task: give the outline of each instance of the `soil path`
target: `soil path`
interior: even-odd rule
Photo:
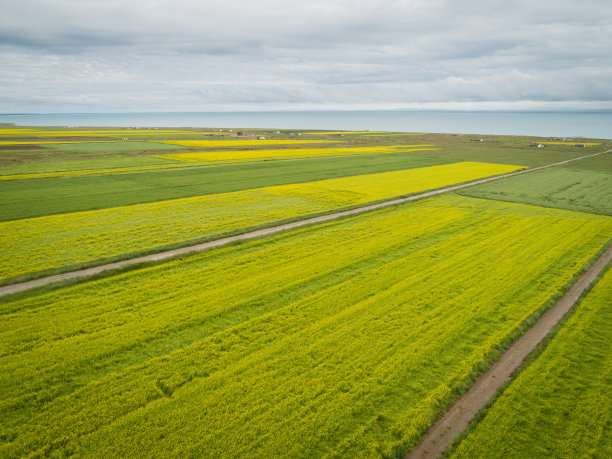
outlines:
[[[330,221],[349,216],[356,215],[434,196],[481,184],[568,163],[574,161],[611,152],[612,150],[579,157],[551,164],[490,177],[463,184],[451,186],[406,197],[394,199],[379,203],[317,217],[309,218],[290,223],[236,235],[199,244],[138,257],[61,274],[49,276],[33,280],[0,287],[0,297],[29,289],[67,280],[90,277],[106,271],[142,263],[167,260],[188,254],[221,247],[239,241],[243,241]]]
[[[475,381],[471,387],[428,432],[414,449],[406,455],[404,459],[427,458],[436,458],[452,441],[456,435],[467,428],[469,422],[490,399],[503,384],[510,379],[512,374],[541,341],[572,307],[583,292],[599,274],[612,259],[612,247],[609,247],[596,262],[553,307],[546,312],[529,330],[512,345],[490,369]]]

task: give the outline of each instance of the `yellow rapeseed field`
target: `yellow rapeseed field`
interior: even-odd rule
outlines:
[[[179,242],[215,236],[273,222],[399,196],[512,171],[522,167],[485,163],[464,162],[420,168],[331,179],[298,184],[285,185],[106,209],[33,218],[0,223],[0,240],[3,250],[0,256],[0,278],[8,278],[31,272],[49,269],[121,255],[129,252],[158,247]]]
[[[141,166],[123,167],[100,169],[91,169],[47,172],[0,175],[0,181],[30,180],[34,179],[57,178],[65,177],[88,176],[107,175],[137,172],[143,172],[157,170],[168,169],[185,168],[197,166],[197,164],[183,163],[168,164]]]
[[[263,145],[306,144],[329,143],[334,143],[338,141],[322,140],[291,140],[286,140],[188,140],[166,141],[161,141],[160,143],[192,147],[218,147],[253,146]]]
[[[439,150],[432,145],[400,145],[394,146],[331,148],[319,148],[260,150],[226,151],[219,151],[157,155],[159,157],[176,160],[190,162],[227,161],[248,161],[285,158],[348,155],[377,154],[432,150]]]
[[[103,136],[107,135],[111,136],[130,135],[144,135],[167,134],[205,134],[200,132],[177,130],[127,130],[68,130],[46,130],[24,129],[0,129],[0,135],[16,135],[23,134],[28,136],[37,137],[57,136],[61,137],[82,136]]]
[[[612,270],[608,270],[581,302],[575,307],[575,311],[552,339],[545,350],[508,386],[482,419],[465,438],[451,457],[456,458],[538,458],[542,457],[581,458],[612,457],[612,435],[610,431],[612,386]]]
[[[553,298],[610,237],[612,217],[451,195],[440,197],[225,248],[0,304],[0,384],[1,390],[0,457],[194,457],[297,458],[308,457],[379,458],[402,457],[490,359],[494,359],[520,326]],[[606,392],[580,414],[606,422]],[[542,397],[532,399],[544,413],[556,408],[540,404]],[[501,421],[512,422],[516,412],[510,409]],[[536,454],[506,454],[510,458],[543,456]],[[594,360],[587,347],[579,360]],[[582,399],[573,399],[574,405],[582,409]],[[549,382],[541,378],[543,392]]]
[[[24,134],[31,135],[32,133],[39,132],[32,129],[26,128],[20,129],[22,128],[19,128],[15,129],[0,129],[0,135],[15,135]]]
[[[71,141],[73,140],[48,140],[44,141],[36,140],[31,141],[0,141],[0,145],[23,145],[46,144],[65,144],[84,143],[82,144],[89,143],[102,143],[108,141],[102,140],[96,140],[84,142],[81,140]]]

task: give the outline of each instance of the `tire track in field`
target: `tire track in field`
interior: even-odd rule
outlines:
[[[485,178],[462,184],[450,186],[435,190],[364,206],[321,216],[308,218],[301,220],[202,243],[111,263],[50,276],[0,287],[0,297],[34,288],[68,280],[83,279],[97,275],[105,271],[114,270],[144,263],[168,260],[189,254],[222,247],[236,242],[245,241],[334,220],[377,210],[423,199],[485,183],[564,164],[591,157],[611,152],[612,149],[606,151],[570,159],[559,162]]]
[[[429,459],[436,458],[453,440],[455,436],[467,428],[470,421],[485,405],[505,382],[509,381],[514,371],[521,365],[524,360],[549,333],[552,329],[574,305],[580,296],[595,279],[612,259],[612,246],[605,251],[591,267],[554,306],[549,309],[531,328],[509,347],[487,372],[477,378],[470,388],[450,409],[421,439],[420,443],[406,455],[404,459],[414,459],[418,458]]]

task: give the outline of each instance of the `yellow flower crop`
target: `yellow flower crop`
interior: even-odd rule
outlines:
[[[438,148],[430,148],[434,145],[400,145],[398,146],[358,147],[336,148],[318,148],[263,150],[219,151],[157,155],[159,157],[176,160],[192,162],[225,161],[231,162],[238,161],[252,161],[272,159],[326,156],[351,155],[393,153],[417,151],[438,150]]]
[[[338,141],[322,140],[293,140],[289,139],[287,140],[188,140],[166,141],[161,141],[160,143],[192,147],[224,147],[247,146],[270,145],[308,144],[325,143],[334,143]]]
[[[0,135],[4,135],[17,136],[21,134],[30,135],[37,132],[35,130],[27,128],[19,128],[15,129],[0,129]]]
[[[3,249],[0,255],[0,278],[7,278],[31,272],[60,267],[157,247],[179,242],[223,234],[273,222],[399,196],[516,170],[521,167],[486,163],[465,162],[404,170],[362,175],[187,198],[99,210],[48,216],[0,223],[0,239]]]
[[[111,136],[134,135],[147,135],[170,134],[204,135],[204,132],[187,131],[179,130],[127,130],[46,130],[24,129],[0,129],[0,135],[6,135],[17,136],[22,135],[30,137],[61,137],[84,136]]]
[[[198,166],[198,164],[182,163],[176,164],[168,164],[141,166],[108,168],[104,169],[91,169],[47,172],[0,175],[0,181],[26,180],[52,178],[85,176],[108,175],[126,173],[151,171],[156,170],[184,168]]]
[[[610,423],[612,391],[612,270],[608,270],[583,300],[575,307],[575,311],[550,342],[547,347],[504,391],[451,457],[456,458],[470,458],[603,457],[612,457]]]
[[[102,143],[108,141],[102,140],[96,140],[83,142],[82,140],[73,141],[69,140],[48,140],[44,141],[36,140],[31,141],[0,141],[0,145],[26,145],[49,144],[62,144],[85,143]]]
[[[2,388],[0,457],[246,457],[250,458],[299,457],[398,457],[398,451],[414,445],[422,434],[465,386],[474,371],[494,356],[517,328],[565,285],[610,237],[611,217],[518,204],[447,195],[190,257],[0,304],[0,383]],[[593,409],[605,413],[605,398],[595,398]],[[181,213],[164,222],[171,232]],[[607,421],[588,410],[582,416]],[[588,349],[578,361],[593,359]],[[512,422],[513,410],[503,421]]]

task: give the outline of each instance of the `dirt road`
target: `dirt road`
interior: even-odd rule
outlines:
[[[548,334],[551,330],[573,306],[582,293],[612,259],[612,247],[609,247],[597,261],[552,308],[547,311],[527,332],[512,345],[490,369],[475,381],[469,391],[463,395],[441,419],[435,424],[412,451],[406,455],[404,459],[429,458],[436,458],[452,441],[456,435],[467,428],[469,422],[505,382],[510,379],[511,375],[520,365],[527,356]]]
[[[0,297],[33,288],[67,280],[90,277],[106,271],[142,263],[173,259],[183,255],[221,247],[239,241],[244,241],[263,236],[272,235],[285,231],[330,221],[345,217],[364,213],[426,198],[493,181],[568,163],[574,161],[611,152],[612,150],[579,157],[555,163],[478,180],[464,184],[451,186],[436,190],[365,206],[350,210],[342,211],[322,216],[310,218],[290,223],[254,231],[190,246],[157,253],[61,274],[49,276],[33,280],[0,287]]]

